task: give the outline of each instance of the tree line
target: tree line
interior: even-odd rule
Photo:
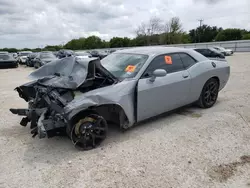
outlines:
[[[43,48],[27,49],[29,48],[20,49],[24,51],[30,50],[35,51],[47,50],[52,51],[57,51],[61,49],[82,50],[89,49],[112,48],[126,47],[143,46],[157,45],[172,44],[195,43],[202,42],[225,41],[238,40],[246,40],[250,39],[250,32],[244,29],[230,28],[225,29],[216,26],[202,25],[187,32],[184,31],[180,20],[177,16],[165,21],[157,17],[151,17],[148,22],[143,22],[139,25],[135,31],[136,35],[136,38],[120,37],[114,37],[107,41],[103,40],[97,36],[90,36],[86,38],[82,37],[77,39],[73,39],[68,42],[64,45],[46,46]],[[2,51],[17,52],[18,50],[14,48],[3,48]]]

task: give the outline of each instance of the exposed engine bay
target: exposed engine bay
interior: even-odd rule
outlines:
[[[24,116],[20,123],[22,126],[26,126],[30,123],[31,132],[34,138],[37,134],[39,138],[50,137],[67,133],[70,135],[70,133],[67,126],[70,124],[70,120],[64,111],[64,107],[75,98],[76,93],[85,93],[89,91],[115,84],[119,81],[105,69],[102,66],[99,60],[94,58],[82,61],[77,60],[73,57],[69,57],[52,62],[31,73],[30,77],[36,80],[20,86],[15,89],[19,94],[19,96],[25,100],[28,104],[28,108],[24,109],[9,109],[14,114]]]

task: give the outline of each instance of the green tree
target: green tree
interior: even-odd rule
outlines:
[[[108,41],[102,40],[102,44],[101,48],[109,48],[110,46],[110,42]]]
[[[120,37],[114,37],[110,40],[109,44],[110,42],[110,46],[111,48],[118,47],[129,47],[131,43],[130,42],[131,40],[127,37],[122,38]]]
[[[148,42],[148,37],[144,35],[140,35],[136,37],[133,42],[134,42],[135,46],[146,46],[148,44],[147,40]]]
[[[72,40],[65,44],[64,48],[73,50],[82,49],[82,44],[80,43],[80,39],[72,39]]]
[[[250,33],[246,34],[244,34],[242,38],[244,40],[250,40]]]
[[[2,48],[4,49],[0,49],[0,51],[6,51],[12,53],[19,51],[15,48]]]
[[[215,26],[212,27],[207,25],[203,25],[200,27],[195,28],[197,29],[193,29],[189,31],[189,35],[191,39],[191,42],[195,43],[196,42],[210,42],[214,41],[219,32],[222,31],[222,28],[219,28]]]
[[[112,48],[119,47],[123,47],[123,38],[117,37],[113,37],[110,41],[110,47]]]
[[[243,38],[242,31],[241,29],[237,29],[233,28],[234,29],[228,28],[230,29],[227,29],[220,31],[217,35],[215,39],[217,41],[224,41],[237,40],[241,40]]]
[[[24,48],[19,51],[31,51],[31,49],[29,48]]]
[[[187,39],[187,37],[183,37],[187,34],[184,31],[183,33],[182,25],[180,19],[178,17],[174,17],[165,23],[164,28],[164,32],[159,35],[159,43],[162,44],[173,44],[184,43],[183,39],[184,41],[185,39],[185,43],[188,42]]]
[[[129,47],[131,39],[127,37],[124,37],[123,40],[123,47]]]
[[[99,37],[95,36],[91,36],[85,39],[85,49],[89,49],[102,48],[103,44],[102,45],[102,41]]]

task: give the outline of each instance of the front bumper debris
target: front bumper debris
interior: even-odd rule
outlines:
[[[64,114],[63,108],[67,103],[66,99],[63,98],[56,90],[47,88],[42,86],[38,86],[30,87],[30,85],[27,85],[16,88],[18,92],[20,97],[24,98],[28,103],[28,109],[10,109],[11,112],[20,116],[24,116],[20,123],[23,126],[27,126],[30,122],[31,135],[32,133],[34,138],[37,134],[39,138],[52,137],[59,134],[60,132],[64,132],[67,124],[67,120]],[[27,95],[27,93],[31,94],[33,89],[36,91],[35,99],[31,96]]]

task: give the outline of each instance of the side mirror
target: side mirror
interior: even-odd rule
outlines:
[[[154,82],[157,76],[158,77],[163,77],[167,75],[167,74],[166,70],[162,69],[155,69],[157,70],[153,71],[153,75],[152,76],[149,80],[152,82]]]

